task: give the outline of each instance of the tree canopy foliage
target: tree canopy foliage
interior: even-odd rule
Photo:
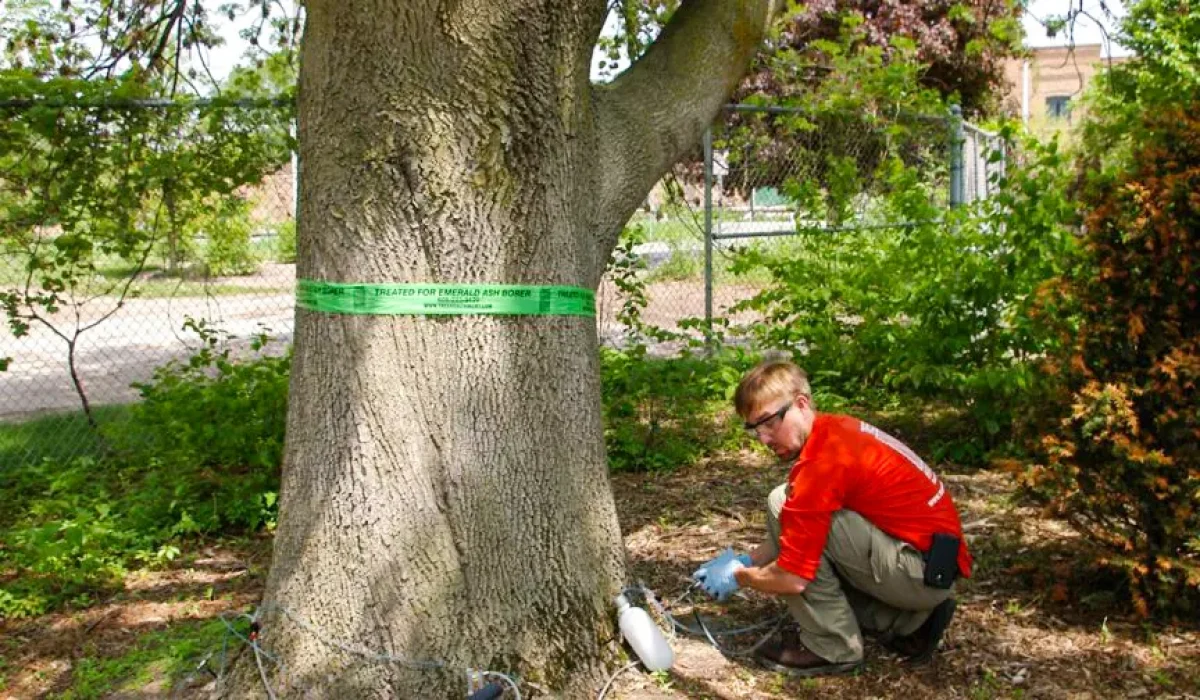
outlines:
[[[186,61],[188,53],[219,44],[203,5],[180,2],[147,3],[106,0],[53,4],[39,0],[20,0],[7,7],[0,24],[7,38],[0,59],[0,251],[7,262],[21,267],[22,279],[0,290],[0,302],[12,331],[20,338],[34,322],[44,325],[64,341],[72,378],[86,412],[90,408],[74,366],[74,349],[79,336],[113,315],[136,290],[133,283],[153,258],[175,273],[191,262],[214,274],[246,271],[250,267],[248,206],[239,188],[258,182],[289,158],[294,76],[290,50],[265,57],[257,69],[238,69],[222,86],[200,79],[204,61]],[[88,306],[92,321],[56,319],[58,310]],[[276,19],[273,34],[287,49],[291,24]],[[248,106],[237,103],[239,97],[283,97]],[[103,265],[120,267],[122,275],[100,274]],[[10,362],[0,358],[0,370]]]
[[[5,70],[21,70],[42,78],[122,79],[156,84],[156,89],[167,94],[205,94],[221,86],[210,70],[210,51],[226,42],[209,3],[174,0],[10,0],[0,18],[0,32],[5,38],[1,64]],[[241,35],[254,47],[259,47],[254,60],[260,61],[276,53],[291,53],[300,34],[301,17],[282,4],[263,0],[223,3],[217,12],[230,23],[239,21],[246,25]]]
[[[819,0],[807,3],[791,3],[779,18],[755,65],[736,94],[735,100],[756,96],[790,104],[820,90],[824,81],[854,81],[855,76],[840,69],[839,58],[874,49],[885,64],[895,59],[921,65],[920,85],[962,104],[969,114],[994,107],[997,91],[1001,86],[1003,60],[1019,51],[1022,34],[1020,20],[1023,5],[1012,0],[921,0],[917,2],[890,2],[882,0]],[[614,36],[602,38],[601,47],[613,65],[640,54],[678,5],[678,0],[624,0],[620,5],[621,21]]]

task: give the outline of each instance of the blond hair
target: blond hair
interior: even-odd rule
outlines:
[[[747,417],[750,411],[773,399],[790,398],[798,393],[811,398],[811,389],[806,373],[794,363],[788,360],[771,359],[764,361],[747,373],[740,382],[734,396],[734,406],[739,415]]]

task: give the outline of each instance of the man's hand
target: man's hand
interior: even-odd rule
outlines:
[[[750,566],[751,562],[750,556],[746,554],[735,555],[732,548],[728,548],[719,555],[696,570],[693,575],[693,579],[699,583],[706,593],[720,601],[724,601],[733,592],[739,587],[734,575],[737,570]]]

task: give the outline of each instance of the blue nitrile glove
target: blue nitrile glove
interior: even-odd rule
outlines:
[[[737,570],[751,565],[751,560],[748,554],[735,555],[732,548],[728,548],[719,555],[696,570],[693,575],[693,579],[699,583],[705,592],[720,601],[724,600],[739,587],[734,576]]]

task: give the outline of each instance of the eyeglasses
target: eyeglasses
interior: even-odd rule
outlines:
[[[789,409],[793,406],[793,402],[789,401],[782,407],[756,422],[748,422],[744,423],[744,427],[749,433],[757,435],[761,429],[765,428],[771,430],[777,427]]]

